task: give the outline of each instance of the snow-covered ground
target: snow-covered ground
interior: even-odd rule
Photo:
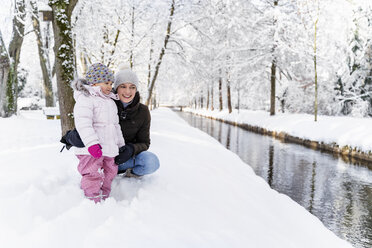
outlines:
[[[76,169],[77,160],[71,151],[59,152],[60,125],[58,120],[44,120],[41,111],[21,112],[21,116],[0,120],[0,247],[44,248],[57,247],[188,247],[274,247],[279,248],[318,247],[352,247],[347,242],[340,239],[330,231],[315,217],[288,197],[271,189],[264,180],[254,174],[253,170],[236,155],[226,149],[214,139],[201,131],[190,126],[169,109],[157,109],[152,112],[151,151],[159,156],[161,167],[155,174],[139,179],[117,177],[113,183],[112,197],[102,203],[96,204],[84,198],[83,193],[79,187],[80,176]]]
[[[264,128],[271,131],[282,132],[282,131],[294,136],[305,139],[322,142],[329,144],[334,142],[342,147],[347,146],[366,152],[372,151],[372,118],[362,118],[335,116],[318,116],[317,122],[314,121],[314,115],[304,114],[300,114],[278,113],[274,116],[270,116],[268,112],[262,111],[240,110],[234,110],[230,115],[227,110],[219,111],[217,110],[213,111],[202,109],[192,109],[188,108],[183,111],[196,113],[200,115],[231,121],[241,124],[243,123]]]

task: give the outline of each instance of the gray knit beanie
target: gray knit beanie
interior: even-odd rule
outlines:
[[[138,83],[139,83],[137,75],[130,69],[128,68],[122,67],[124,68],[119,69],[119,70],[115,75],[114,87],[113,87],[116,92],[118,87],[118,86],[124,83],[131,83],[135,85],[138,89]]]

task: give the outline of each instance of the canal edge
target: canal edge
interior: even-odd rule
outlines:
[[[246,123],[239,123],[214,117],[187,111],[187,112],[203,117],[223,122],[232,125],[237,126],[246,130],[256,133],[273,137],[287,143],[293,143],[305,146],[306,147],[334,154],[338,154],[340,156],[345,160],[349,162],[353,162],[352,159],[361,160],[370,163],[372,162],[372,152],[370,151],[367,152],[359,150],[356,148],[348,145],[344,146],[339,146],[336,142],[328,143],[321,142],[302,138],[295,136],[289,134],[283,131],[279,132],[266,129],[258,126],[254,126]]]

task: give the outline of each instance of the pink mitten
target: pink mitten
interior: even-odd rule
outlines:
[[[97,159],[101,157],[102,155],[102,150],[101,150],[102,148],[100,144],[97,144],[93,145],[88,148],[88,152],[95,158]]]

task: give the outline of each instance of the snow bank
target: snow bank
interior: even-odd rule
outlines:
[[[112,197],[102,203],[96,204],[84,198],[83,193],[79,188],[80,176],[76,170],[77,160],[71,151],[59,153],[61,146],[58,142],[60,134],[59,120],[45,120],[40,112],[26,112],[20,117],[0,119],[0,220],[0,247],[36,247],[40,248],[61,247],[190,247],[281,247],[285,248],[294,247],[352,247],[347,242],[340,239],[330,231],[315,217],[288,197],[269,188],[265,181],[254,174],[253,170],[236,155],[226,149],[210,136],[190,126],[167,108],[152,111],[152,144],[150,150],[159,156],[161,167],[155,174],[139,179],[117,177],[113,183]]]
[[[278,113],[274,116],[270,116],[268,112],[262,111],[240,110],[239,114],[235,109],[230,115],[227,110],[221,111],[213,111],[202,109],[195,110],[187,108],[185,111],[196,113],[201,115],[235,122],[239,124],[247,124],[264,128],[268,130],[279,132],[284,132],[297,137],[330,144],[334,142],[342,147],[345,146],[350,146],[364,152],[372,151],[372,118],[362,118],[333,116],[318,116],[318,121],[314,123],[314,116],[307,114],[300,114]]]

